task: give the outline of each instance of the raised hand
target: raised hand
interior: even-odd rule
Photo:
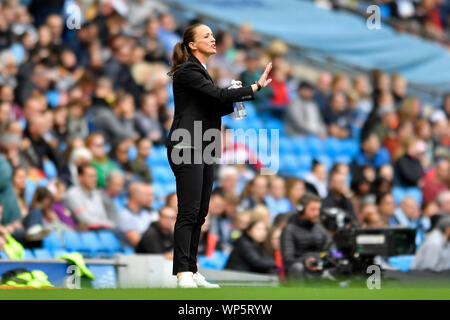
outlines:
[[[269,62],[266,67],[263,73],[258,81],[258,82],[263,88],[267,86],[273,80],[271,79],[267,79],[269,73],[272,68],[272,62]]]

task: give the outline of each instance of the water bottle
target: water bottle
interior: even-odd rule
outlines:
[[[233,104],[234,108],[233,117],[235,120],[240,120],[246,118],[247,115],[245,107],[243,102],[241,100],[240,102],[236,102]],[[237,88],[239,87],[236,80],[233,80],[232,79],[231,84],[233,88]]]

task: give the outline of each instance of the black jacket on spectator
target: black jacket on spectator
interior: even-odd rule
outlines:
[[[397,181],[403,186],[417,186],[419,181],[424,175],[424,171],[419,159],[412,157],[406,154],[399,158],[395,164],[394,168]]]
[[[141,239],[135,248],[135,253],[148,253],[161,254],[167,252],[173,251],[173,232],[166,233],[168,234],[163,233],[159,226],[158,221],[154,221],[149,227],[142,236]]]
[[[357,221],[356,215],[354,211],[353,205],[350,199],[342,195],[337,194],[333,192],[330,190],[327,196],[323,201],[322,204],[322,208],[327,208],[336,207],[341,209],[348,213],[349,216],[355,224]]]
[[[287,271],[294,262],[304,262],[309,256],[316,256],[325,249],[327,245],[331,240],[328,232],[322,224],[318,223],[314,223],[308,220],[300,218],[298,214],[294,214],[289,219],[287,224],[283,230],[281,236],[281,248],[283,264]]]
[[[275,271],[277,267],[274,259],[270,256],[269,252],[265,249],[264,244],[257,244],[244,232],[240,238],[236,242],[225,267],[227,269],[228,269],[259,273],[271,273]]]
[[[52,161],[58,170],[61,168],[61,163],[57,153],[42,137],[38,140],[34,140],[29,133],[27,129],[26,129],[23,135],[30,140],[31,146],[24,151],[24,154],[31,165],[35,166],[41,169],[43,168],[44,158],[45,157]]]

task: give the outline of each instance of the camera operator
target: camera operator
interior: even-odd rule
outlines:
[[[297,212],[290,217],[287,224],[282,232],[281,239],[281,247],[283,262],[287,272],[287,277],[296,278],[310,277],[322,274],[322,262],[319,254],[326,249],[331,240],[327,231],[321,223],[319,219],[320,215],[321,203],[320,197],[310,194],[305,194],[300,200]]]

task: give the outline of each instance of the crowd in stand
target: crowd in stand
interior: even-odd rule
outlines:
[[[170,79],[167,75],[173,47],[180,40],[183,28],[162,2],[134,0],[121,2],[103,0],[84,3],[81,9],[83,21],[79,30],[69,30],[65,24],[64,1],[32,1],[29,8],[18,1],[3,1],[0,13],[0,250],[5,241],[4,235],[10,234],[27,247],[41,246],[42,239],[52,231],[77,231],[107,229],[116,231],[125,246],[133,247],[137,253],[164,253],[170,260],[172,253],[172,232],[177,212],[176,192],[165,195],[163,204],[156,208],[155,184],[149,160],[153,147],[163,147],[173,116]],[[390,75],[376,69],[371,76],[361,75],[352,79],[343,73],[318,72],[315,82],[294,76],[292,62],[286,60],[287,46],[278,39],[265,46],[249,24],[242,24],[236,36],[225,30],[215,30],[217,54],[212,57],[207,69],[220,87],[228,87],[232,79],[240,79],[245,87],[257,79],[266,61],[273,61],[270,88],[257,95],[254,104],[257,116],[282,119],[285,133],[291,137],[312,136],[360,141],[360,151],[350,163],[336,163],[330,167],[316,159],[310,172],[302,179],[291,176],[258,174],[263,164],[219,165],[207,219],[203,226],[199,254],[210,256],[216,249],[230,254],[226,268],[266,273],[275,272],[292,267],[293,273],[303,272],[295,262],[302,261],[312,272],[317,267],[305,252],[324,250],[330,236],[319,222],[320,209],[339,208],[347,212],[354,224],[363,227],[406,226],[417,230],[416,245],[421,247],[430,231],[438,229],[450,238],[449,228],[438,228],[440,219],[450,214],[450,94],[444,97],[442,105],[428,106],[416,96],[409,96],[407,80],[399,74]],[[420,196],[406,195],[396,204],[394,187],[409,188],[419,192]],[[307,199],[302,211],[297,207],[306,194],[317,195]],[[247,146],[241,146],[246,158],[255,157]],[[240,147],[224,143],[224,156],[228,147]]]

